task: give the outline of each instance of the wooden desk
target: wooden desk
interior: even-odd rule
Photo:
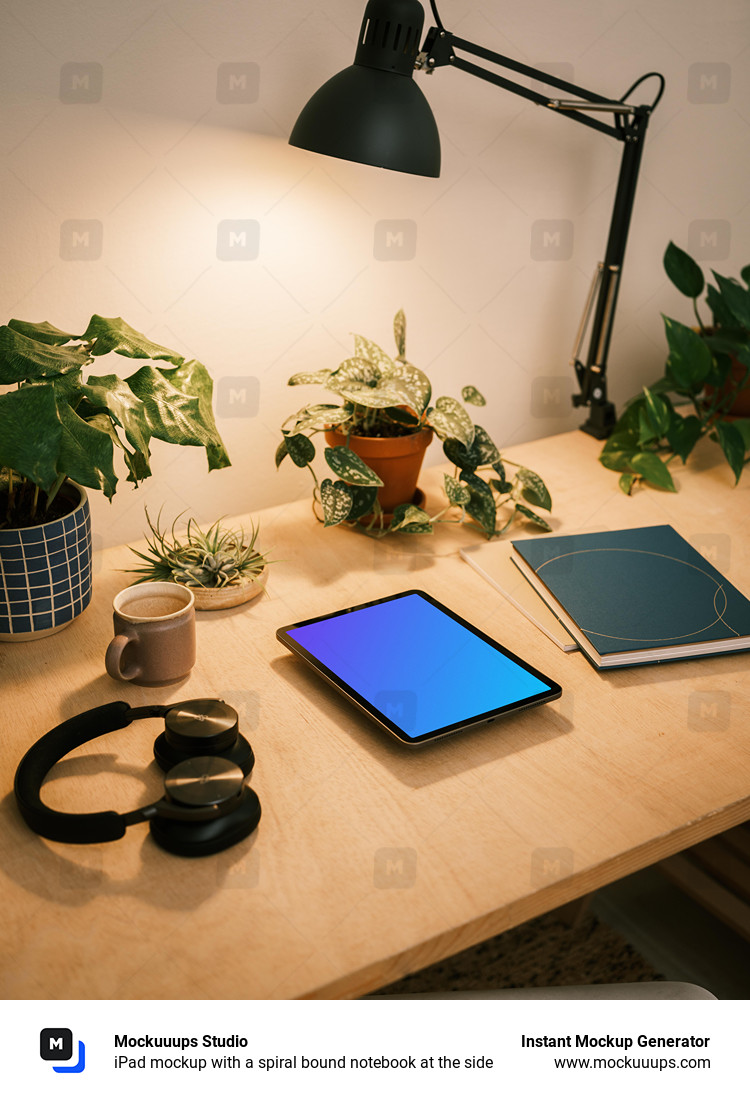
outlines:
[[[255,837],[217,856],[191,862],[161,852],[140,825],[112,845],[70,846],[44,841],[25,829],[9,793],[0,802],[0,994],[5,998],[238,998],[349,997],[367,992],[750,818],[750,659],[744,654],[597,674],[579,653],[563,654],[458,558],[457,547],[479,541],[470,529],[441,528],[437,535],[371,541],[348,530],[322,530],[306,499],[261,513],[263,542],[280,561],[272,566],[267,595],[242,610],[199,614],[199,663],[188,681],[166,690],[116,684],[104,673],[103,654],[111,634],[111,599],[128,579],[115,570],[132,563],[127,548],[105,552],[97,570],[93,604],[77,622],[54,638],[0,648],[2,695],[1,789],[10,792],[16,764],[31,742],[62,719],[119,697],[134,705],[220,695],[236,707],[258,758],[251,782],[263,802],[263,819]],[[410,750],[388,739],[275,642],[277,626],[410,587],[422,587],[561,682],[562,700],[420,750]],[[578,432],[523,445],[507,453],[543,474],[552,491],[557,532],[670,522],[689,539],[718,548],[717,564],[739,588],[750,592],[750,475],[738,489],[709,447],[677,475],[678,495],[643,490],[630,500],[617,491],[617,478],[597,464],[598,443]],[[44,794],[59,809],[124,811],[160,794],[161,780],[150,753],[159,722],[140,721],[78,750],[58,766]],[[428,494],[440,483],[434,469],[422,479]]]

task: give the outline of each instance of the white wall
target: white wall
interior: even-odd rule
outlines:
[[[364,3],[352,0],[174,0],[106,0],[6,0],[0,19],[4,97],[0,128],[3,258],[0,268],[0,321],[16,316],[82,331],[91,313],[119,315],[150,336],[206,363],[216,380],[216,418],[233,460],[233,469],[206,475],[203,452],[154,443],[154,477],[135,493],[124,481],[111,506],[98,499],[94,516],[101,544],[132,540],[143,530],[143,504],[170,515],[189,507],[202,519],[251,510],[310,492],[307,472],[272,463],[282,419],[317,393],[285,388],[292,372],[335,365],[350,352],[350,332],[361,332],[391,348],[391,319],[398,306],[407,310],[409,357],[431,374],[437,394],[475,383],[491,402],[482,419],[500,446],[570,429],[584,418],[568,404],[573,387],[568,358],[591,274],[603,251],[620,154],[618,143],[456,71],[416,76],[432,105],[442,134],[444,169],[434,181],[316,157],[285,144],[299,109],[322,81],[351,62]],[[750,261],[748,195],[750,10],[746,0],[485,0],[440,0],[442,22],[456,34],[617,97],[644,71],[661,69],[668,83],[647,140],[611,356],[611,393],[617,403],[659,373],[664,359],[661,310],[688,320],[688,310],[663,277],[660,258],[670,237],[728,274]],[[258,223],[258,256],[228,261],[216,255],[221,222],[234,220]],[[569,256],[531,246],[547,220],[573,231]],[[391,221],[407,222],[402,254],[393,243],[384,260],[375,243]],[[230,75],[248,78],[233,93],[245,102],[226,103]]]

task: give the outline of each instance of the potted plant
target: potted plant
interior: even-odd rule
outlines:
[[[192,516],[188,519],[182,536],[176,535],[176,525],[182,514],[176,517],[169,534],[160,528],[161,513],[154,524],[145,509],[150,534],[147,538],[147,552],[143,552],[130,548],[145,564],[125,572],[137,574],[136,584],[148,581],[169,581],[185,585],[192,590],[197,610],[217,610],[241,605],[256,597],[264,590],[269,559],[255,547],[260,528],[252,524],[248,535],[243,528],[225,528],[218,519],[205,532]]]
[[[701,268],[691,256],[670,241],[664,256],[664,268],[673,285],[692,301],[697,328],[664,316],[669,353],[663,376],[629,401],[599,457],[604,466],[620,473],[619,487],[628,494],[640,482],[671,491],[676,491],[669,464],[679,457],[684,464],[698,441],[705,436],[718,443],[738,483],[750,449],[750,387],[750,264],[741,270],[743,282],[712,272],[717,285],[706,285]],[[711,322],[705,325],[697,304],[705,288]]]
[[[205,447],[210,470],[230,465],[211,410],[212,381],[204,366],[150,340],[120,319],[93,315],[83,335],[68,333],[48,324],[12,320],[0,329],[0,455],[0,640],[26,640],[59,631],[86,608],[91,596],[91,529],[86,489],[100,490],[111,500],[118,483],[113,460],[116,447],[122,454],[128,471],[127,479],[136,485],[150,475],[150,440]],[[84,371],[108,352],[146,362],[123,380],[113,373],[84,376]]]
[[[550,510],[551,497],[539,474],[504,459],[484,428],[474,424],[464,405],[453,397],[438,397],[432,406],[432,385],[424,373],[406,360],[404,312],[400,310],[393,319],[397,356],[393,360],[379,345],[361,336],[354,336],[354,355],[334,369],[299,373],[290,378],[288,385],[319,384],[344,402],[306,405],[282,424],[282,441],[276,452],[277,468],[287,455],[297,467],[308,467],[314,480],[314,513],[327,526],[347,524],[378,538],[395,531],[412,534],[432,532],[435,522],[474,522],[489,539],[505,532],[514,520],[526,520],[545,530],[551,529],[546,520],[527,505]],[[453,474],[443,475],[447,505],[431,516],[422,506],[424,499],[415,486],[422,460],[434,433],[442,440],[444,452],[455,467]],[[325,461],[334,476],[319,481],[312,464],[317,452],[312,437],[321,431],[326,435]],[[463,387],[463,402],[482,407],[486,400],[473,386]],[[412,467],[397,483],[392,472],[404,462]],[[505,465],[515,466],[509,481]]]

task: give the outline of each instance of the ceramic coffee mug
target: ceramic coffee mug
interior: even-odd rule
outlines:
[[[128,681],[143,685],[161,685],[182,679],[188,675],[195,662],[196,650],[194,596],[188,587],[169,582],[146,582],[126,588],[115,597],[113,618],[115,635],[106,652],[105,662],[107,671],[114,679]]]

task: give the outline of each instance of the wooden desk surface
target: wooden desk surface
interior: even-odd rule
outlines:
[[[187,682],[164,690],[115,683],[104,673],[103,654],[111,634],[111,599],[128,579],[116,569],[133,563],[127,548],[106,551],[98,564],[92,606],[62,634],[34,643],[0,646],[2,701],[0,836],[0,995],[5,998],[240,998],[345,997],[360,995],[750,818],[750,657],[745,654],[597,674],[579,653],[563,654],[459,558],[457,548],[481,541],[471,530],[447,527],[432,536],[390,538],[376,543],[347,530],[325,530],[313,520],[308,499],[261,513],[263,542],[280,561],[271,568],[267,594],[244,609],[198,614],[199,663]],[[189,861],[168,855],[151,843],[146,826],[133,827],[116,843],[75,847],[44,841],[25,829],[10,792],[16,764],[31,743],[62,719],[116,698],[137,705],[219,695],[235,706],[258,759],[251,782],[264,806],[256,836],[217,856]],[[392,742],[278,644],[273,633],[280,625],[411,587],[422,587],[562,683],[563,699],[417,751]],[[507,454],[542,473],[552,491],[558,533],[669,522],[695,544],[716,547],[716,563],[739,588],[750,592],[750,474],[737,489],[709,447],[677,475],[678,495],[645,490],[628,500],[596,459],[599,443],[578,432],[526,444]],[[161,780],[150,750],[160,722],[139,721],[73,752],[53,773],[44,795],[55,808],[84,811],[130,809],[160,794]],[[439,482],[433,469],[422,478],[429,495]]]

